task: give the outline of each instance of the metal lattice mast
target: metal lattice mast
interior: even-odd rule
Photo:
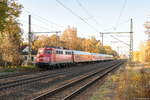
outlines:
[[[123,33],[128,34],[126,33],[130,34],[130,38],[129,49],[129,62],[132,62],[133,58],[133,20],[131,18],[130,23],[130,32],[102,32],[100,33],[102,37],[102,45],[104,45],[103,41],[104,43],[104,34],[125,34]],[[120,40],[120,42],[121,42],[121,41]]]
[[[28,48],[29,46],[28,53],[28,63],[27,61],[28,64],[31,63],[31,40],[32,42],[31,37],[32,36],[31,29],[31,15],[29,15],[29,24],[28,37]]]
[[[129,53],[130,51],[129,58],[130,63],[133,59],[133,20],[131,18],[130,27],[130,46]]]

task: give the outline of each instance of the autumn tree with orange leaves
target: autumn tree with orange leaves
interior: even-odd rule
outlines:
[[[20,47],[22,42],[21,38],[22,32],[20,26],[20,25],[17,19],[19,16],[21,12],[22,5],[21,5],[15,0],[1,0],[0,3],[0,15],[1,13],[0,18],[0,66],[4,66],[13,65],[15,66],[20,64],[20,58],[21,60],[19,49],[20,51]]]
[[[147,41],[145,43],[141,43],[140,46],[140,50],[139,51],[135,51],[134,54],[134,61],[143,62],[150,62],[150,21],[147,21],[147,23],[146,21],[144,25],[146,29],[145,33],[148,37]]]
[[[92,37],[88,39],[84,38],[81,38],[77,36],[77,29],[73,27],[71,27],[69,26],[63,33],[61,36],[58,36],[54,34],[55,35],[49,36],[43,36],[45,35],[39,36],[38,35],[37,40],[34,41],[33,44],[32,48],[36,50],[39,50],[37,49],[41,47],[52,46],[58,46],[66,48],[66,49],[75,50],[85,51],[93,53],[101,53],[108,54],[116,56],[118,56],[117,52],[113,50],[112,49],[110,46],[104,46],[104,48],[99,40],[97,40],[93,35]]]

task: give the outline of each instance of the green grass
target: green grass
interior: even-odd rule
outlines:
[[[1,72],[15,72],[15,69],[5,69]]]
[[[21,70],[38,70],[39,68],[33,65],[27,65],[25,66],[11,66],[5,67],[1,66],[0,71],[1,72],[13,72]]]
[[[27,65],[25,66],[20,66],[20,68],[31,69],[37,69],[37,67],[33,65]]]

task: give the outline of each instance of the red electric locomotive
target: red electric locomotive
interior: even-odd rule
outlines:
[[[53,48],[40,48],[38,51],[38,53],[36,57],[36,64],[38,67],[49,66],[53,66],[63,64],[69,63],[73,63],[73,55],[72,50],[68,50]]]

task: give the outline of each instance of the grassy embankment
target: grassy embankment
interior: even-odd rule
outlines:
[[[6,67],[0,66],[0,72],[12,72],[19,71],[32,70],[37,70],[39,69],[35,66],[33,65],[28,65],[24,66],[10,66]]]
[[[141,98],[150,98],[150,67],[148,68],[143,68],[143,66],[137,66],[139,67],[134,66],[130,67],[131,66],[126,66],[126,68],[122,68],[122,69],[116,72],[109,76],[107,80],[104,85],[101,86],[94,94],[91,98],[90,100],[141,100]]]

